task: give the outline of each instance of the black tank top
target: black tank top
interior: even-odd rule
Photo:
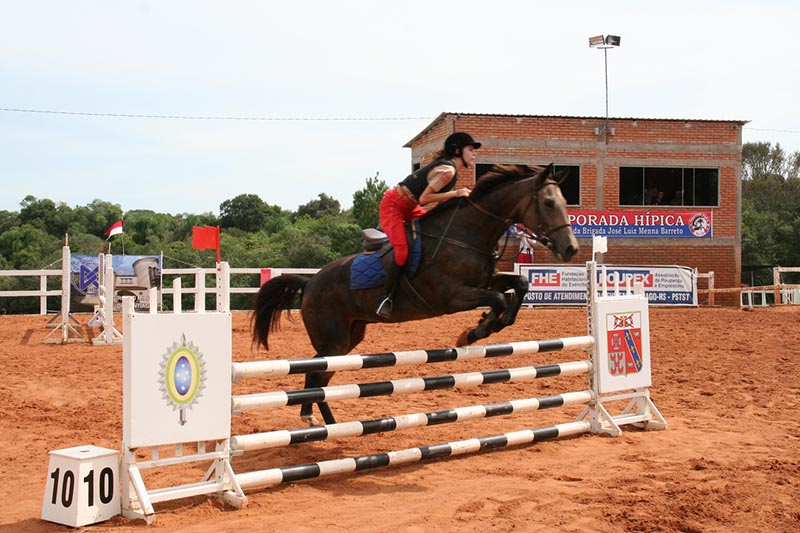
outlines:
[[[418,201],[420,196],[428,185],[428,174],[434,168],[441,165],[446,165],[456,167],[455,163],[449,159],[438,159],[419,169],[400,182],[400,185],[407,187]],[[454,188],[457,178],[457,171],[452,180],[438,192],[447,192]]]

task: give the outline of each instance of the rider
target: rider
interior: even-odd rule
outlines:
[[[465,132],[456,132],[446,138],[443,149],[436,153],[432,162],[411,174],[395,187],[387,190],[380,204],[379,215],[381,227],[386,234],[394,249],[394,259],[387,274],[384,295],[376,312],[380,316],[387,318],[391,316],[392,308],[392,299],[409,254],[409,248],[404,224],[427,213],[422,205],[437,204],[452,198],[467,197],[472,191],[467,187],[455,189],[458,170],[473,167],[476,159],[475,151],[482,145]]]

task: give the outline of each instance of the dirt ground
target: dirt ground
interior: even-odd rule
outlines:
[[[800,306],[744,310],[723,308],[651,309],[653,399],[670,425],[667,431],[642,431],[629,427],[620,438],[591,435],[292,483],[248,492],[249,506],[234,511],[212,496],[156,504],[157,519],[151,526],[119,517],[77,530],[118,533],[150,530],[199,532],[256,531],[342,532],[363,531],[545,531],[574,532],[661,531],[704,532],[729,531],[800,531]],[[71,529],[40,520],[50,450],[86,444],[120,449],[122,435],[122,346],[44,345],[46,316],[0,316],[0,531],[49,532]],[[356,456],[490,435],[574,420],[580,408],[565,408],[259,451],[233,458],[236,472]],[[549,378],[530,383],[490,385],[458,391],[439,391],[342,401],[332,405],[340,421],[362,420],[585,389],[585,378]],[[478,311],[415,323],[371,326],[356,353],[450,347],[461,330],[478,321]],[[332,385],[533,365],[584,359],[583,352],[568,351],[415,367],[398,367],[337,374]],[[585,335],[586,312],[575,309],[523,311],[516,325],[490,338],[488,343]],[[235,312],[234,317],[234,360],[301,358],[312,354],[301,323],[285,323],[267,354],[251,351],[247,313]],[[233,416],[233,434],[300,426],[296,406]],[[150,488],[199,481],[208,465],[194,465],[175,472],[166,468],[144,477]],[[286,376],[276,379],[235,384],[234,393],[301,388],[301,376]],[[87,339],[97,333],[83,328]]]

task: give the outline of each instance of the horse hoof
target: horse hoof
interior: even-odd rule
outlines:
[[[313,415],[303,415],[305,416],[301,416],[301,418],[305,424],[309,427],[311,427],[319,425],[317,418]]]
[[[458,338],[456,342],[456,347],[461,347],[466,346],[470,344],[468,337],[470,332],[470,330],[464,330]]]

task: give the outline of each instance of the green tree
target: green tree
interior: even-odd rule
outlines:
[[[271,234],[278,232],[291,223],[292,217],[292,213],[275,205],[268,205],[266,209],[263,229],[266,233]]]
[[[768,142],[759,142],[755,143],[745,143],[742,148],[743,177],[745,180],[761,178],[770,176],[775,177],[780,177],[785,179],[798,177],[798,170],[800,166],[800,151],[787,156],[778,142],[774,147]]]
[[[331,197],[324,193],[319,193],[318,198],[298,207],[294,219],[297,220],[303,217],[320,218],[327,215],[335,216],[341,212],[341,206],[338,200]]]
[[[267,214],[267,205],[258,195],[252,194],[241,194],[231,199],[223,201],[220,205],[220,226],[224,228],[236,227],[244,231],[252,232],[261,230],[264,226]]]
[[[2,234],[14,227],[18,226],[21,224],[18,213],[10,211],[4,210],[0,210],[0,234]]]
[[[60,256],[63,241],[56,237],[49,235],[41,228],[28,224],[23,224],[0,234],[0,255],[6,258],[13,268],[23,270],[40,269],[56,261]]]
[[[797,174],[797,163],[800,153],[794,153],[787,157],[778,144],[773,148],[770,143],[748,143],[743,146],[742,157],[743,170],[742,197],[742,260],[744,281],[759,284],[772,284],[771,266],[791,266],[800,264],[800,252],[795,245],[800,239],[800,178]]]
[[[193,227],[214,226],[220,225],[219,218],[210,212],[206,212],[201,214],[191,214],[185,213],[174,216],[175,222],[175,226],[173,232],[173,241],[183,241],[191,238],[193,233]]]
[[[91,203],[87,204],[85,209],[76,210],[76,216],[74,223],[79,224],[84,227],[86,232],[99,237],[103,237],[105,233],[111,225],[123,218],[123,212],[121,206],[95,198]]]
[[[139,250],[143,253],[154,253],[153,249],[158,250],[174,240],[173,233],[178,225],[177,220],[170,215],[158,213],[148,210],[133,210],[125,213],[124,228],[125,235],[135,244],[151,250]],[[132,248],[129,252],[135,252]]]
[[[388,186],[385,181],[379,179],[379,172],[373,177],[367,178],[365,187],[357,191],[353,195],[353,202],[351,215],[355,223],[361,228],[377,228],[380,226],[379,221],[379,206],[384,193],[388,190]]]
[[[27,224],[40,229],[52,235],[58,235],[59,229],[57,219],[57,208],[55,202],[49,199],[38,199],[31,195],[27,195],[20,204],[21,206],[19,217],[21,224]]]

